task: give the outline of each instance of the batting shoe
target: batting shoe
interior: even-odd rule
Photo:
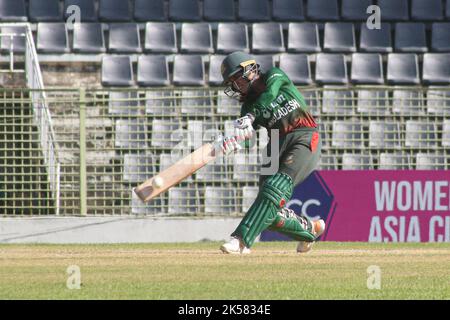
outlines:
[[[230,241],[226,243],[223,244],[220,248],[220,249],[223,253],[232,254],[247,254],[251,253],[251,250],[245,246],[245,245],[240,239],[233,237],[232,237]]]
[[[315,236],[317,238],[321,235],[322,235],[325,229],[325,223],[323,219],[319,219],[319,220],[313,222],[313,228],[312,232]],[[300,253],[305,253],[310,251],[315,241],[312,242],[300,241],[297,247],[297,252]]]

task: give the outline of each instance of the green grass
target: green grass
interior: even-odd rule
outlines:
[[[224,255],[218,251],[219,243],[204,242],[191,244],[130,244],[94,245],[0,245],[0,299],[296,299],[450,299],[450,244],[377,244],[355,243],[316,243],[313,252],[301,255],[295,254],[295,242],[258,243],[254,246],[252,254],[247,256]],[[80,266],[82,285],[80,290],[71,290],[66,287],[67,275],[66,270],[69,265]],[[367,268],[374,264],[381,268],[381,290],[371,290],[367,288]]]

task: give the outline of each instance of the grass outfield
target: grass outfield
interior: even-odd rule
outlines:
[[[219,243],[204,242],[192,244],[128,244],[106,245],[0,245],[0,299],[296,299],[450,299],[450,244],[377,244],[355,243],[317,243],[311,253],[300,255],[295,253],[295,242],[255,243],[252,254],[247,256],[224,255],[218,251]],[[66,270],[69,265],[78,265],[81,269],[82,286],[80,290],[69,290],[66,286],[67,277]],[[367,285],[367,268],[374,264],[381,268],[381,290],[368,290]]]

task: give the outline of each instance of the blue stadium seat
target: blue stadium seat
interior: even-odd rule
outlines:
[[[409,7],[408,0],[378,0],[378,5],[381,11],[381,18],[382,22],[387,21],[409,21]]]
[[[446,162],[446,157],[444,154],[435,152],[433,153],[417,153],[416,156],[416,170],[444,170],[448,168]]]
[[[430,85],[443,84],[450,84],[450,53],[426,53],[423,57],[423,80],[424,84]]]
[[[205,83],[205,71],[204,64],[200,55],[177,55],[174,57],[173,70],[173,81],[174,85],[185,86],[203,86]]]
[[[207,23],[183,23],[181,31],[181,51],[185,53],[214,53],[212,38],[212,33],[211,26]]]
[[[209,21],[219,21],[223,22],[228,21],[236,21],[235,12],[234,0],[203,0],[203,14],[204,20]]]
[[[168,214],[187,215],[194,215],[199,213],[200,203],[198,192],[196,188],[182,187],[174,187],[169,189],[168,196]]]
[[[147,130],[144,119],[139,118],[137,119],[119,119],[115,121],[115,147],[119,148],[128,149],[144,149],[147,147],[146,140],[147,140],[146,135]]]
[[[427,113],[429,114],[450,117],[450,91],[448,90],[448,86],[429,86],[427,90],[427,96],[426,100],[427,108]]]
[[[225,57],[225,55],[212,55],[210,56],[209,69],[209,74],[208,81],[209,85],[218,86],[222,85],[223,79],[220,70],[222,62]]]
[[[425,25],[422,23],[397,23],[395,29],[395,50],[398,52],[417,52],[422,53],[428,51],[426,37]]]
[[[268,71],[275,66],[275,63],[274,56],[273,56],[269,54],[264,54],[266,55],[253,55],[256,61],[260,66],[261,72],[264,73]]]
[[[146,24],[145,35],[145,40],[144,49],[146,52],[157,53],[177,53],[177,39],[176,28],[174,23],[156,23],[150,22]]]
[[[343,54],[334,54],[318,53],[316,60],[316,82],[323,84],[348,84],[347,68]]]
[[[365,21],[370,15],[366,12],[367,8],[373,4],[373,0],[342,0],[341,7],[341,14],[342,20],[353,21]]]
[[[173,21],[186,22],[198,22],[202,20],[200,13],[200,5],[198,0],[171,0],[169,3],[169,19]]]
[[[450,120],[445,120],[443,121],[442,130],[442,136],[441,145],[444,147],[450,147]]]
[[[129,86],[133,85],[133,72],[131,60],[130,56],[113,56],[107,55],[102,58],[101,78],[102,78],[102,86]]]
[[[388,55],[387,74],[387,80],[389,84],[419,84],[420,82],[419,76],[418,57],[416,54],[404,53],[392,53]]]
[[[436,124],[428,122],[412,120],[407,120],[405,127],[405,146],[413,148],[429,148],[436,147],[438,143],[437,130]]]
[[[335,21],[339,20],[339,13],[338,4],[337,0],[307,0],[307,16],[309,20],[318,21]]]
[[[167,20],[167,17],[165,13],[164,6],[164,0],[154,0],[150,1],[146,0],[135,0],[134,5],[134,17],[135,21],[142,22],[147,22],[151,21],[156,22],[163,22]]]
[[[150,114],[157,116],[173,116],[177,115],[176,110],[175,101],[174,97],[175,95],[172,90],[162,90],[160,89],[156,90],[146,90],[146,106],[145,113]]]
[[[103,31],[101,23],[75,23],[73,31],[73,52],[90,53],[102,53],[106,51]]]
[[[443,19],[443,7],[442,0],[411,0],[411,19],[421,21],[438,21]]]
[[[388,148],[393,149],[401,149],[401,131],[399,122],[389,121],[373,121],[373,120],[369,122],[369,147],[374,148],[384,149]]]
[[[194,90],[181,90],[181,98],[179,102],[181,106],[181,113],[188,116],[199,116],[203,118],[213,116],[213,104],[211,95],[208,89],[196,89]]]
[[[382,58],[380,54],[372,53],[354,53],[352,56],[351,81],[356,84],[383,84],[384,80]]]
[[[107,22],[128,22],[132,20],[132,16],[131,12],[130,3],[129,1],[117,0],[99,0],[99,20]]]
[[[406,170],[410,168],[411,166],[411,160],[409,155],[401,152],[396,152],[390,153],[384,152],[379,154],[379,164],[378,169],[381,170]]]
[[[151,154],[125,154],[123,161],[123,181],[129,183],[140,183],[152,176],[156,173],[155,167],[156,163],[155,157]]]
[[[444,22],[442,23],[433,23],[432,26],[431,50],[435,52],[450,52],[450,22]],[[448,1],[450,4],[450,0]]]
[[[357,99],[357,112],[365,115],[376,116],[385,116],[391,113],[388,107],[389,105],[389,92],[382,89],[373,88],[371,89],[361,89],[357,91],[358,98]]]
[[[139,56],[138,60],[137,83],[141,86],[166,86],[170,85],[169,75],[169,71],[168,62],[166,56],[162,55],[143,55]]]
[[[62,13],[59,4],[59,0],[29,0],[29,20],[32,22],[53,22],[62,21]]]
[[[331,22],[329,23],[325,23],[324,34],[324,50],[331,52],[343,52],[347,53],[356,51],[355,31],[352,23],[338,22]]]
[[[312,84],[312,80],[311,73],[310,63],[306,54],[282,54],[280,57],[280,67],[288,76],[293,83],[297,85],[308,85]]]
[[[26,8],[24,0],[13,0],[15,1],[7,0],[0,0],[0,22],[12,22],[27,21],[28,19]]]
[[[336,148],[353,149],[361,149],[364,145],[364,128],[361,122],[356,121],[334,120],[332,124],[332,141],[331,146]]]
[[[344,86],[324,85],[322,95],[322,114],[335,115],[335,116],[350,115],[354,114],[354,107],[353,109],[355,99],[353,91],[349,90]]]
[[[273,20],[278,21],[288,21],[286,22],[302,21],[305,19],[304,16],[303,1],[291,0],[272,0],[272,16]]]
[[[447,20],[450,20],[450,1],[447,0],[446,3],[446,7],[445,12],[446,10],[446,16]]]
[[[388,23],[381,23],[381,29],[368,29],[366,23],[362,23],[360,30],[360,52],[370,52],[389,53],[393,51],[392,42],[391,29],[391,25]]]
[[[67,9],[71,6],[78,6],[80,10],[80,16],[81,22],[94,22],[98,20],[98,19],[95,6],[95,2],[91,0],[65,0],[64,3],[64,15],[65,19],[68,19],[73,13],[73,11]]]
[[[407,89],[399,87],[393,89],[391,103],[392,101],[392,112],[397,115],[404,116],[420,116],[424,115],[424,100],[423,93],[421,90],[413,89]]]
[[[237,212],[236,195],[236,190],[232,188],[216,187],[206,187],[204,192],[205,204],[205,213],[208,214],[219,214],[217,215],[229,214]]]
[[[181,128],[178,120],[174,119],[152,119],[151,138],[151,146],[156,147],[168,148],[172,148],[181,140],[178,134]]]
[[[249,22],[261,22],[270,21],[271,19],[270,15],[269,2],[268,0],[239,0],[239,4],[238,13],[239,20]]]
[[[109,44],[108,51],[112,53],[140,53],[142,50],[140,46],[140,37],[139,28],[137,24],[133,23],[113,23],[109,25]]]
[[[249,43],[248,28],[246,24],[242,23],[218,23],[217,40],[217,53],[230,53],[236,51],[240,51],[249,52]]]
[[[313,23],[306,22],[304,23],[290,23],[288,29],[288,52],[316,53],[321,51],[319,36],[319,32],[317,24]]]
[[[1,33],[5,35],[1,37],[0,42],[0,50],[3,52],[9,52],[11,51],[19,53],[24,53],[26,50],[26,39],[25,35],[26,31],[26,28],[21,26],[1,26]],[[10,36],[6,36],[7,33],[13,35],[12,42]],[[23,36],[20,35],[23,34]]]
[[[283,32],[281,24],[275,23],[253,23],[253,29],[252,52],[257,53],[279,53],[285,51],[284,43]]]
[[[68,32],[66,28],[66,24],[62,22],[40,22],[37,27],[37,51],[44,53],[65,53],[69,52],[68,36]]]
[[[109,93],[108,114],[116,116],[128,116],[135,115],[139,114],[138,101],[138,93],[135,91],[112,91]]]

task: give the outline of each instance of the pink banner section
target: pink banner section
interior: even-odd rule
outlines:
[[[322,217],[326,219],[327,229],[321,240],[336,241],[393,242],[450,242],[450,171],[389,171],[380,170],[376,171],[322,171],[313,173],[310,177],[314,182],[317,198],[327,199],[327,204],[323,208],[325,212],[316,212]],[[299,195],[307,196],[310,191],[302,189],[303,184],[297,187],[294,196]],[[309,199],[302,198],[301,202],[306,203]],[[293,199],[293,203],[299,200]],[[320,210],[319,204],[316,209]]]

